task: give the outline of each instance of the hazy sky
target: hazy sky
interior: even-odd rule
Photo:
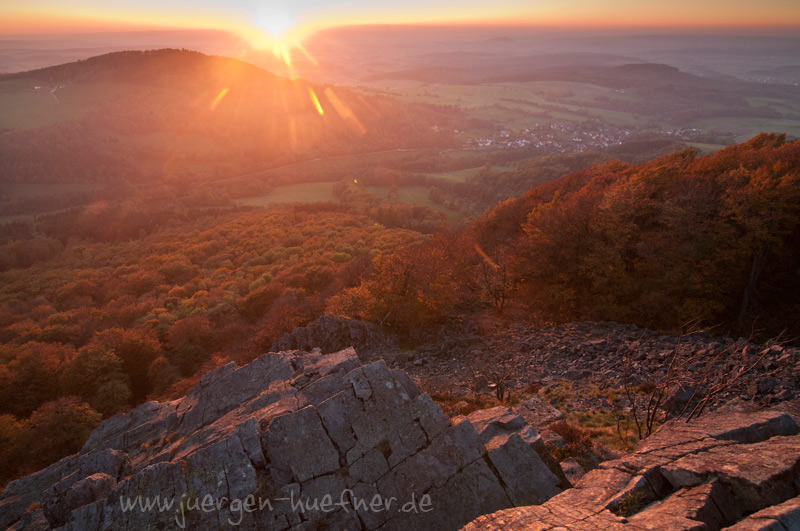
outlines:
[[[0,32],[7,34],[33,32],[101,30],[132,26],[196,27],[230,29],[256,28],[275,34],[286,30],[295,31],[299,28],[307,31],[327,26],[378,23],[418,23],[509,22],[535,25],[682,26],[759,25],[800,26],[800,0],[672,0],[656,2],[640,0],[293,0],[26,0],[0,0]]]

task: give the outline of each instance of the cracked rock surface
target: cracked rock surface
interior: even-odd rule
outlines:
[[[210,372],[183,398],[167,403],[149,402],[126,414],[106,419],[92,434],[82,450],[35,474],[10,483],[0,497],[0,529],[130,530],[151,529],[457,529],[477,517],[509,507],[540,503],[559,493],[567,483],[552,473],[540,456],[542,443],[534,428],[521,418],[500,410],[479,419],[480,434],[468,419],[453,424],[427,394],[422,394],[403,371],[389,369],[383,361],[362,365],[352,348],[330,354],[295,352],[269,353],[241,368],[229,363]]]
[[[688,422],[677,420],[668,422],[649,438],[640,442],[633,453],[613,461],[607,461],[581,478],[575,486],[537,506],[510,508],[479,517],[461,529],[465,531],[505,530],[570,531],[606,529],[610,530],[709,531],[724,529],[739,531],[800,531],[800,429],[790,415],[776,410],[735,411],[720,410]]]

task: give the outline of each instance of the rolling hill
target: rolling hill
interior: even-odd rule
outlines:
[[[438,145],[442,141],[429,127],[447,120],[446,113],[421,106],[398,106],[394,101],[375,97],[366,98],[344,88],[314,85],[301,80],[282,78],[239,60],[180,50],[118,52],[39,70],[0,77],[0,182],[128,182],[221,179],[311,158],[405,147]]]

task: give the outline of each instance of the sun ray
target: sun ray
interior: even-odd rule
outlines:
[[[211,105],[211,111],[213,112],[229,92],[229,88],[223,88],[218,95],[214,100]]]
[[[291,68],[292,66],[292,62],[290,53],[286,45],[281,44],[278,48],[277,53],[286,65]]]
[[[272,54],[283,63],[286,68],[289,79],[294,80],[298,77],[295,72],[292,62],[291,53],[290,49],[285,44],[277,44],[273,47]]]
[[[366,128],[362,124],[351,108],[340,99],[338,97],[331,88],[326,88],[324,92],[327,99],[339,115],[359,136],[363,136],[366,132]]]
[[[368,101],[360,94],[356,94],[357,98],[362,105],[370,112],[374,115],[378,115],[380,114],[378,110]]]
[[[300,51],[315,67],[319,65],[318,61],[311,55],[299,40],[292,40],[292,46]]]
[[[312,88],[309,88],[309,93],[312,101],[316,109],[320,116],[324,116],[324,111],[318,98],[315,92]]]
[[[475,244],[474,247],[476,251],[482,259],[494,269],[499,269],[499,267],[478,244]]]

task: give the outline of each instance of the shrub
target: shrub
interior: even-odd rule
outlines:
[[[571,457],[575,458],[585,468],[587,468],[586,464],[590,464],[590,453],[594,445],[592,440],[593,430],[585,429],[564,420],[560,420],[548,425],[547,428],[561,436],[565,441],[565,445],[563,448],[548,446],[548,450],[552,453],[555,459],[559,462]]]
[[[40,468],[48,465],[65,456],[78,452],[89,437],[90,432],[99,424],[102,415],[75,396],[66,396],[44,404],[33,413],[30,418],[30,430],[27,448],[31,457],[30,465],[35,468]]]

